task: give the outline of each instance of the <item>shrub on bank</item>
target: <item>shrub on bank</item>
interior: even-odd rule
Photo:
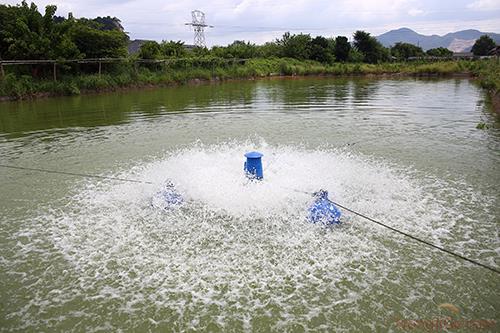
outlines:
[[[372,64],[360,63],[334,63],[330,65],[308,60],[302,61],[291,58],[253,58],[243,63],[220,61],[217,58],[206,58],[184,60],[165,66],[157,65],[153,66],[145,65],[134,66],[129,63],[113,66],[106,65],[101,75],[95,74],[63,75],[55,82],[48,78],[42,79],[35,79],[28,75],[18,75],[9,72],[0,82],[0,96],[7,96],[18,99],[32,96],[38,93],[45,93],[57,95],[74,95],[79,94],[81,90],[88,90],[97,91],[122,87],[142,85],[153,85],[182,84],[194,79],[199,79],[203,80],[260,77],[279,75],[358,75],[402,74],[407,75],[447,75],[455,73],[469,73],[477,76],[482,87],[495,91],[500,89],[500,67],[497,60],[428,62],[411,62]]]

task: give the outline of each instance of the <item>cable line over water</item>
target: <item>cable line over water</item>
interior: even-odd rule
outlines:
[[[350,212],[371,222],[379,225],[399,234],[431,247],[471,263],[489,270],[495,273],[500,274],[500,270],[497,269],[477,261],[469,258],[457,253],[434,244],[430,242],[395,228],[374,219],[364,214],[358,212],[354,210],[336,202],[330,199],[326,199],[335,205],[344,209]],[[305,194],[309,195],[313,195],[315,193],[295,189],[286,187],[282,187],[296,192]]]
[[[478,266],[489,270],[500,275],[500,270],[477,261],[452,251],[410,234],[390,226],[377,220],[329,199],[328,200],[339,207],[371,222],[381,226],[406,237],[423,244],[463,260]],[[89,174],[42,169],[40,168],[32,168],[8,165],[0,165],[0,167],[4,168],[29,171],[41,172],[90,178],[106,179],[124,182],[140,183],[145,184],[154,185],[155,183],[149,181],[123,178]],[[283,188],[304,194],[312,195],[314,193],[286,187]]]
[[[400,234],[404,236],[431,247],[471,263],[489,270],[495,273],[500,274],[500,270],[497,269],[484,264],[473,259],[468,258],[462,255],[447,249],[434,244],[430,242],[397,229],[374,219],[331,200],[329,201],[338,206],[348,211],[369,221],[379,225],[392,231]]]
[[[125,182],[129,182],[149,184],[155,184],[148,181],[120,178],[107,176],[87,174],[71,172],[60,171],[54,170],[50,170],[38,168],[23,167],[19,166],[5,165],[0,165],[0,167],[12,169],[41,172],[64,175],[84,177],[87,178],[91,178],[106,179],[120,181]]]

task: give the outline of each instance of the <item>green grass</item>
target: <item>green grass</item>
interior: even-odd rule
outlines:
[[[473,64],[470,69],[473,74],[479,79],[479,83],[483,88],[488,90],[494,93],[500,91],[500,66],[499,59],[492,59],[479,63],[481,64]]]
[[[220,80],[249,78],[282,75],[292,76],[321,75],[345,76],[352,75],[393,75],[397,74],[418,76],[429,75],[444,76],[459,73],[465,73],[478,77],[480,85],[484,88],[495,92],[500,89],[500,68],[498,60],[458,61],[390,63],[376,64],[352,63],[336,63],[327,65],[312,61],[303,61],[287,58],[275,58],[263,59],[257,58],[248,60],[245,64],[228,64],[221,61],[215,62],[211,65],[201,61],[191,61],[188,65],[182,66],[178,64],[168,67],[145,65],[140,66],[136,69],[130,65],[117,65],[109,66],[109,72],[105,72],[100,76],[96,74],[68,74],[60,73],[58,82],[52,81],[50,76],[44,79],[35,79],[28,75],[9,73],[0,81],[0,96],[7,96],[18,99],[33,97],[39,94],[58,95],[77,95],[86,91],[98,91],[146,85],[161,85],[184,84],[194,79],[209,80],[216,78]]]

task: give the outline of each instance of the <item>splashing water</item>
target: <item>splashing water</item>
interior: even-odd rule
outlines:
[[[261,330],[313,329],[379,329],[386,324],[376,324],[377,318],[397,313],[412,314],[410,307],[422,310],[417,300],[425,295],[440,295],[444,291],[429,284],[421,285],[411,277],[418,271],[424,281],[435,279],[440,273],[431,267],[425,274],[421,269],[439,262],[451,272],[458,270],[456,262],[447,265],[440,254],[431,255],[419,245],[410,244],[346,212],[346,224],[330,229],[306,223],[306,209],[313,198],[295,190],[312,192],[322,188],[328,190],[332,199],[393,226],[440,244],[447,244],[466,231],[460,222],[473,214],[459,200],[480,204],[486,215],[491,202],[479,194],[416,172],[347,151],[327,148],[312,150],[294,146],[270,146],[263,142],[232,142],[208,146],[197,144],[123,172],[118,177],[140,179],[154,184],[121,183],[94,180],[75,186],[75,194],[62,207],[45,209],[25,235],[48,237],[57,254],[70,264],[53,283],[60,289],[50,301],[55,309],[70,308],[78,301],[80,305],[74,314],[100,324],[84,330],[129,328],[134,330],[168,328],[175,331],[189,329]],[[180,208],[167,211],[151,207],[151,198],[169,178],[187,201]],[[243,173],[243,154],[256,148],[264,154],[264,181],[248,182]],[[387,307],[393,300],[379,298],[377,290],[386,293],[396,287],[404,301],[389,311]],[[64,317],[44,323],[63,328]],[[28,311],[13,314],[24,318],[29,324]],[[40,289],[40,295],[33,302],[48,298]],[[487,258],[495,258],[495,252],[481,253]]]

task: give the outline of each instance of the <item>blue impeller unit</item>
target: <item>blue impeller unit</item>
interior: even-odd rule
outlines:
[[[341,212],[333,202],[328,197],[328,192],[321,189],[313,194],[314,200],[308,208],[308,214],[307,218],[310,223],[318,223],[326,225],[336,225],[341,224]],[[167,180],[162,187],[153,197],[151,203],[152,207],[160,208],[167,211],[170,211],[183,205],[185,201],[183,197],[177,190],[171,181]],[[263,154],[259,152],[253,151],[245,154],[246,160],[244,163],[244,170],[246,177],[252,180],[263,180],[263,175],[262,158]],[[307,192],[298,191],[306,194]]]
[[[173,183],[170,180],[166,181],[161,190],[154,195],[152,199],[151,205],[165,210],[170,210],[180,206],[184,203],[184,199],[180,193],[176,189]]]
[[[342,223],[340,220],[341,214],[340,210],[329,200],[328,196],[328,192],[325,190],[320,190],[313,194],[315,199],[311,206],[309,207],[308,212],[308,220],[312,223],[322,223],[328,225],[334,225]]]
[[[244,167],[245,175],[250,179],[255,179],[259,180],[263,179],[263,175],[262,158],[263,154],[259,152],[254,151],[245,154],[246,159],[247,159],[245,163],[244,162]]]

